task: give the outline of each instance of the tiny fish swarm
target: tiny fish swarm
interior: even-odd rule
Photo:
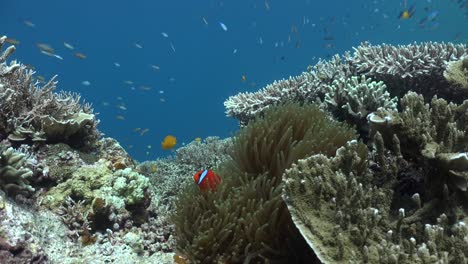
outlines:
[[[195,184],[181,192],[173,218],[176,228],[176,237],[179,254],[185,256],[193,263],[252,263],[269,261],[277,263],[310,263],[316,259],[294,226],[286,206],[281,197],[281,175],[294,162],[301,158],[317,153],[332,155],[348,141],[356,138],[355,131],[348,126],[332,120],[315,105],[300,105],[295,103],[272,107],[241,130],[234,140],[234,146],[231,155],[232,159],[221,164],[215,171],[224,179],[214,192],[201,192]]]

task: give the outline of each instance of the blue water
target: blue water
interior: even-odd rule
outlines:
[[[225,137],[234,135],[239,126],[235,120],[225,116],[223,103],[229,96],[246,91],[255,91],[276,80],[299,74],[322,58],[349,50],[364,40],[373,43],[407,44],[416,41],[442,41],[465,42],[468,37],[466,12],[455,1],[441,0],[408,2],[408,6],[415,4],[416,12],[410,19],[400,20],[396,17],[403,9],[403,2],[358,0],[296,1],[263,0],[259,1],[158,1],[154,0],[126,1],[119,0],[111,1],[84,0],[78,1],[49,0],[35,1],[17,0],[13,1],[0,0],[0,34],[20,41],[13,58],[35,66],[37,74],[48,78],[58,73],[58,89],[79,92],[85,100],[92,103],[100,121],[99,129],[108,136],[115,138],[139,161],[171,155],[170,151],[161,150],[160,142],[169,133],[177,137],[179,146],[198,137],[216,136]],[[48,43],[63,60],[41,54],[36,43]],[[434,21],[420,27],[419,22],[434,10],[439,12]],[[73,56],[73,52],[80,52],[88,56],[85,60]],[[143,136],[132,130],[136,128],[149,129]],[[64,46],[63,41],[73,45],[76,49],[72,52]],[[228,27],[226,32],[220,25],[220,21]],[[25,20],[34,23],[34,27],[26,25]],[[149,65],[156,65],[161,68],[157,71]],[[90,81],[90,86],[83,85],[82,81]],[[125,84],[125,80],[132,81],[133,85]],[[323,40],[326,35],[334,40]],[[116,116],[123,116],[126,120],[120,120]],[[141,86],[152,87],[146,91]],[[122,104],[127,110],[119,109]],[[167,39],[161,32],[167,33]]]

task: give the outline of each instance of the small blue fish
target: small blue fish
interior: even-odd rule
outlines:
[[[427,16],[427,20],[432,21],[438,16],[440,12],[438,10],[434,10],[430,12]]]
[[[224,23],[220,22],[219,23],[219,24],[224,31],[227,31],[228,29],[226,25]]]

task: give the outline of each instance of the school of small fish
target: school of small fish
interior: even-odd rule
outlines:
[[[323,35],[319,36],[319,40],[323,43],[323,48],[328,51],[327,57],[331,57],[336,51],[336,44],[341,40],[342,36],[336,35],[335,29],[337,22],[347,26],[348,17],[325,16],[314,18],[303,15],[290,25],[289,32],[280,39],[271,39],[258,33],[252,39],[252,44],[273,48],[278,51],[273,60],[276,63],[288,63],[288,57],[280,52],[286,47],[292,47],[298,49],[303,46],[301,34],[304,28],[308,27],[323,31]],[[374,15],[378,15],[386,19],[394,19],[398,29],[405,23],[412,23],[422,30],[437,30],[441,24],[440,18],[442,14],[441,10],[434,7],[432,0],[417,1],[413,0],[401,0],[395,1],[396,10],[384,12],[384,10],[375,5],[383,0],[375,0],[363,5]],[[92,59],[92,54],[88,59],[88,54],[82,51],[81,46],[77,40],[65,39],[60,44],[54,43],[40,42],[34,43],[40,53],[57,61],[64,61],[68,60],[85,61]],[[224,36],[239,30],[239,25],[231,21],[221,21],[218,17],[203,15],[196,18],[202,27],[215,29],[212,31]],[[138,81],[125,79],[121,81],[126,89],[147,94],[153,93],[160,103],[167,103],[165,90]],[[176,34],[170,30],[156,32],[163,43],[162,47],[175,56],[178,48],[183,52],[184,46],[176,46],[177,42],[175,38]],[[122,96],[117,97],[118,103],[114,104],[107,101],[101,102],[101,106],[106,107],[114,105],[114,117],[120,121],[126,121],[126,114],[129,110]],[[130,52],[145,52],[151,44],[134,39],[127,42]],[[213,178],[217,185],[220,180],[211,170],[205,170],[197,173],[199,187],[204,182],[205,176],[209,179]],[[172,150],[177,144],[176,136],[166,135],[161,143],[161,148],[165,150]],[[241,86],[252,87],[257,86],[250,74],[243,72],[238,74]],[[271,12],[276,6],[269,0],[260,0],[264,4],[253,3],[254,8],[261,8],[267,13]],[[468,16],[468,0],[449,0],[454,4]],[[156,62],[146,64],[156,75],[166,69],[165,65],[161,65]],[[108,62],[116,71],[126,67],[124,61],[114,58]],[[139,136],[152,135],[149,128],[136,127],[131,130]],[[20,19],[21,23],[34,30],[40,27],[30,20]],[[243,50],[233,45],[229,49],[230,56],[239,56],[236,54],[242,54]],[[80,81],[81,87],[92,87],[96,86],[91,78]],[[20,40],[13,38],[7,38],[6,42],[12,45],[23,45]],[[467,35],[460,31],[454,35],[453,40],[459,40]],[[45,83],[47,79],[39,74],[36,78],[38,82]],[[360,30],[374,29],[374,25],[363,25]],[[176,82],[176,78],[172,76],[167,78],[169,84]],[[257,21],[252,21],[251,28],[257,28]],[[194,141],[199,143],[203,140],[197,136]],[[147,145],[147,155],[152,148],[151,145]],[[314,56],[312,60],[319,59]],[[356,37],[360,32],[355,32]]]

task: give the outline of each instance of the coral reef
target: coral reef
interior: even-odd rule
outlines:
[[[452,61],[448,63],[446,69],[443,74],[446,79],[450,82],[460,86],[463,88],[468,89],[468,56],[466,56],[456,61]]]
[[[460,102],[461,98],[468,96],[468,90],[452,87],[443,76],[445,64],[459,59],[468,53],[468,47],[462,44],[440,43],[426,43],[395,46],[387,45],[371,45],[366,42],[355,48],[352,56],[348,51],[342,56],[335,55],[328,61],[321,60],[314,66],[309,68],[299,76],[291,77],[287,80],[276,81],[255,93],[240,93],[227,99],[224,103],[227,115],[234,117],[244,124],[253,119],[256,114],[260,114],[271,105],[289,101],[312,102],[323,101],[326,96],[331,97],[336,95],[328,94],[336,89],[329,89],[334,80],[344,82],[354,76],[364,75],[376,82],[382,81],[386,86],[391,97],[395,96],[400,97],[410,90],[420,93],[428,100],[435,95],[456,102]],[[388,97],[384,92],[383,96]]]
[[[423,95],[426,100],[430,100],[435,95],[449,100],[455,102],[460,102],[460,98],[468,97],[468,91],[454,87],[447,82],[443,75],[444,70],[447,63],[457,60],[468,54],[468,47],[464,44],[425,42],[427,43],[392,46],[385,44],[372,46],[368,43],[361,44],[355,51],[351,60],[356,67],[356,71],[360,74],[364,74],[372,79],[382,81],[386,84],[391,95],[401,97],[409,91],[413,91]]]
[[[286,104],[268,109],[263,117],[259,117],[240,131],[233,143],[232,158],[214,169],[222,178],[222,182],[214,192],[202,192],[192,185],[185,189],[180,195],[174,220],[176,227],[176,235],[177,247],[182,255],[197,263],[211,263],[222,262],[237,263],[245,261],[289,261],[289,263],[301,263],[315,259],[314,255],[309,252],[294,226],[281,196],[281,176],[285,169],[298,159],[314,153],[323,153],[331,156],[340,146],[356,136],[354,131],[345,125],[330,120],[328,116],[315,105]]]
[[[99,264],[110,263],[118,263],[122,264],[133,263],[157,263],[168,264],[173,263],[173,254],[166,253],[162,250],[143,255],[137,253],[131,246],[131,241],[124,241],[125,232],[115,232],[108,230],[103,233],[95,233],[94,238],[94,243],[84,246],[76,242],[76,234],[70,232],[67,226],[61,221],[60,217],[48,210],[35,211],[18,205],[13,201],[5,199],[4,195],[0,193],[0,231],[1,235],[0,258],[0,263],[62,263],[66,264],[81,263],[95,263]],[[132,233],[138,236],[143,237],[150,234],[138,229],[132,228]],[[166,241],[161,241],[160,245],[165,245]],[[150,241],[142,240],[143,245]],[[13,250],[13,254],[9,254]]]
[[[468,256],[468,230],[466,226],[468,197],[468,90],[466,86],[466,44],[424,43],[399,46],[362,44],[353,51],[322,60],[298,76],[272,83],[257,93],[242,93],[225,101],[227,114],[238,119],[243,127],[233,139],[212,137],[190,143],[176,150],[174,156],[138,164],[113,138],[103,138],[96,128],[98,121],[89,104],[81,102],[79,95],[65,92],[55,93],[55,77],[40,88],[34,80],[34,72],[16,61],[6,62],[16,48],[7,47],[0,55],[0,263],[320,263],[466,263]],[[194,173],[202,169],[211,169],[223,179],[216,189],[204,192],[192,181]],[[7,38],[1,37],[0,49]]]
[[[61,142],[80,147],[89,147],[101,136],[96,127],[99,122],[94,115],[90,104],[80,102],[80,95],[66,92],[55,93],[56,85],[55,76],[41,88],[33,78],[34,72],[23,65],[13,60],[9,66],[5,61],[15,50],[15,46],[9,46],[0,57],[0,104],[2,108],[0,115],[0,139],[8,138],[11,142],[24,143],[45,142]],[[6,38],[4,35],[0,40],[0,50],[5,42]]]
[[[462,44],[442,43],[429,42],[418,44],[400,45],[396,46],[385,44],[373,46],[366,42],[361,44],[358,48],[354,48],[355,52],[351,61],[357,66],[357,72],[364,72],[376,76],[380,74],[385,74],[397,76],[401,78],[413,78],[419,76],[427,76],[435,74],[441,75],[447,62],[459,59],[468,52],[466,46]]]
[[[81,201],[83,211],[80,213],[87,216],[80,217],[92,221],[91,228],[94,230],[104,230],[108,228],[118,229],[123,226],[127,225],[131,226],[133,222],[144,222],[147,217],[145,210],[149,204],[149,197],[147,191],[149,184],[149,180],[144,176],[137,173],[129,168],[112,172],[105,163],[97,162],[96,164],[90,165],[84,165],[72,173],[72,176],[67,180],[51,188],[45,195],[42,201],[43,204],[52,209],[57,208],[63,205],[70,207],[67,203],[70,196],[75,202]],[[74,222],[82,222],[85,220],[80,220],[75,218]]]
[[[424,161],[428,168],[432,168],[435,174],[427,178],[426,195],[429,200],[437,197],[441,199],[444,194],[444,186],[448,187],[450,192],[461,191],[463,197],[467,198],[466,192],[468,185],[468,160],[467,156],[468,150],[468,99],[459,105],[434,97],[430,104],[425,104],[422,96],[415,93],[410,92],[401,99],[401,112],[391,111],[381,111],[369,117],[370,121],[375,131],[379,131],[389,142],[389,138],[395,135],[405,147],[400,151],[404,158],[415,159]],[[378,120],[387,120],[381,124]]]
[[[327,263],[347,262],[370,263],[432,263],[436,261],[443,263],[465,263],[468,250],[468,229],[463,220],[451,221],[444,213],[437,218],[437,224],[424,223],[420,212],[434,209],[434,207],[421,206],[420,194],[414,194],[412,199],[414,207],[394,209],[393,192],[391,186],[385,185],[381,186],[373,185],[379,174],[368,170],[366,155],[366,147],[355,142],[349,142],[346,146],[338,150],[335,157],[329,157],[319,154],[298,161],[284,174],[284,198],[294,221],[302,234],[322,262]]]
[[[468,178],[468,132],[468,93],[459,82],[454,82],[448,75],[464,78],[463,61],[468,51],[465,44],[426,43],[401,46],[381,45],[373,46],[364,42],[351,55],[335,56],[328,62],[322,61],[299,76],[276,82],[255,93],[243,93],[229,98],[225,103],[227,114],[236,118],[244,125],[268,113],[269,108],[289,101],[316,102],[325,110],[332,114],[330,118],[341,120],[355,125],[366,145],[350,140],[334,153],[310,153],[301,158],[282,174],[283,197],[295,225],[319,259],[325,263],[347,262],[368,263],[466,263],[468,249],[466,221]],[[262,160],[246,151],[237,157],[247,164]],[[267,138],[262,131],[256,131],[260,138]],[[251,164],[242,168],[256,169]],[[247,145],[255,149],[256,142]],[[231,171],[240,170],[232,165]],[[284,151],[285,157],[291,153]]]
[[[326,92],[324,102],[328,111],[332,113],[339,120],[346,121],[349,123],[357,126],[361,135],[366,135],[368,131],[367,118],[368,114],[379,109],[395,110],[397,105],[397,97],[391,98],[389,94],[386,90],[386,86],[382,81],[376,82],[364,76],[359,77],[355,76],[347,79],[335,79],[331,85],[325,85],[324,89]]]
[[[176,150],[175,161],[179,164],[188,164],[193,166],[196,171],[204,169],[209,169],[215,167],[229,158],[229,151],[232,144],[231,139],[219,139],[219,137],[208,137],[203,140],[199,142],[198,141],[194,141]]]

